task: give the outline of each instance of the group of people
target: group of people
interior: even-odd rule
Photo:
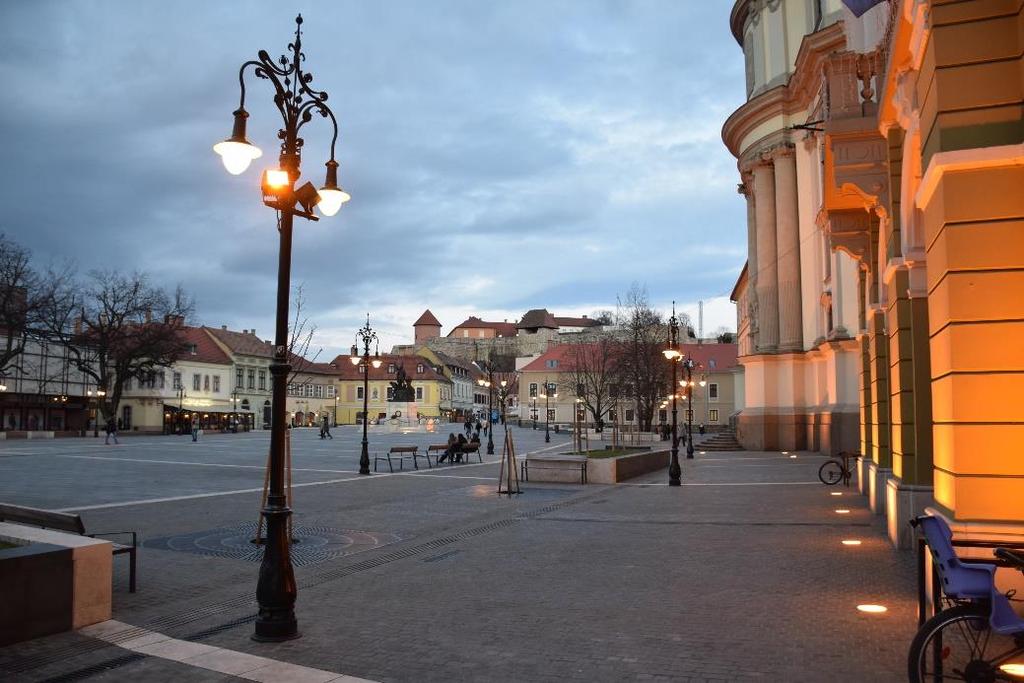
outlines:
[[[437,462],[441,463],[447,460],[453,463],[461,463],[467,446],[475,444],[479,449],[480,441],[480,431],[478,422],[476,431],[472,433],[468,440],[461,432],[457,437],[454,433],[450,433],[447,442],[447,450],[439,457]],[[470,425],[469,421],[467,421],[466,425]],[[467,428],[467,434],[470,432]]]
[[[486,423],[482,425],[478,418],[475,423],[475,425],[471,418],[467,418],[464,424],[464,429],[467,438],[471,437],[475,427],[475,432],[478,438],[477,439],[479,442],[479,435],[482,429],[485,436],[486,435],[488,427]]]

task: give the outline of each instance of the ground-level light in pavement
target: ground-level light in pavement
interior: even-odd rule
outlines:
[[[871,604],[861,604],[857,605],[857,609],[862,612],[869,613],[874,613],[874,614],[887,612],[887,608],[883,605]]]
[[[835,496],[841,496],[844,494],[841,492],[831,492],[830,495]]]
[[[849,509],[845,509],[839,508],[841,509],[835,509],[836,514],[849,514],[850,510]]]
[[[798,457],[795,455],[789,455],[789,458],[791,459],[795,459]]]
[[[786,455],[790,454],[789,453],[788,451],[782,451],[781,454]]]
[[[857,546],[861,545],[862,541],[857,539],[845,539],[840,542],[844,545],[849,546]]]
[[[1016,677],[1024,678],[1024,663],[1006,663],[999,666],[999,669],[1004,673],[1011,676]]]
[[[705,451],[700,451],[701,456],[702,455],[706,455],[707,452]]]

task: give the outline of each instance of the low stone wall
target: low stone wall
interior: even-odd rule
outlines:
[[[670,450],[658,450],[656,451],[645,451],[624,455],[606,458],[588,458],[588,483],[612,484],[628,480],[644,474],[662,469],[669,465]]]
[[[112,543],[108,541],[21,525],[0,522],[0,540],[17,545],[0,551],[0,584],[3,588],[3,607],[0,611],[0,646],[105,621],[111,618],[112,568]]]
[[[670,450],[644,451],[606,458],[588,458],[584,456],[572,454],[559,454],[527,457],[529,480],[533,482],[568,483],[581,484],[579,467],[580,463],[586,462],[588,484],[613,484],[668,467]],[[538,467],[530,467],[537,462]]]

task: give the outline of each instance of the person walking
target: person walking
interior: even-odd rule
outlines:
[[[328,418],[327,416],[323,416],[321,426],[321,438],[328,438],[332,440],[334,439],[330,432],[330,428]]]
[[[106,435],[105,444],[109,446],[110,438],[113,437],[115,445],[119,444],[117,437],[117,421],[112,417],[107,420],[105,431]]]
[[[194,416],[192,420],[191,427],[192,442],[198,442],[200,430],[200,422],[198,416]]]

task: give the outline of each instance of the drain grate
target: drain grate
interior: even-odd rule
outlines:
[[[401,538],[394,534],[315,526],[306,526],[297,524],[293,526],[293,543],[290,554],[294,566],[308,566],[397,542]],[[202,531],[186,534],[148,539],[142,545],[147,548],[182,552],[254,562],[261,562],[263,555],[263,546],[250,543],[256,533],[256,523],[248,522],[236,526]]]
[[[84,680],[93,676],[145,659],[146,655],[136,653],[122,656],[57,676],[45,679],[43,683],[69,683]]]

